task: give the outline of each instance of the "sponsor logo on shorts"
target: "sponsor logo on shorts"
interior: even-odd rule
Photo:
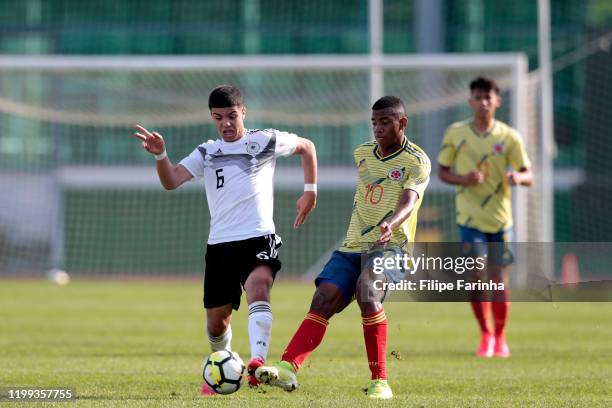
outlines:
[[[263,259],[265,260],[270,259],[270,258],[267,252],[263,251],[259,253],[255,256],[259,259]]]

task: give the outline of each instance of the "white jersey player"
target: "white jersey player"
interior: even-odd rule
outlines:
[[[204,305],[207,317],[207,334],[212,350],[231,349],[232,332],[230,322],[232,310],[238,310],[243,287],[249,307],[248,331],[251,349],[251,359],[248,366],[250,385],[257,386],[254,371],[265,362],[270,344],[272,317],[270,305],[270,290],[277,272],[281,266],[277,250],[282,241],[276,234],[273,219],[273,178],[276,158],[296,154],[301,156],[304,173],[304,194],[297,200],[297,213],[294,223],[295,229],[302,224],[316,205],[317,162],[314,144],[308,140],[293,134],[272,129],[262,130],[246,130],[243,123],[246,113],[243,97],[237,87],[222,85],[215,88],[209,96],[209,107],[213,121],[221,138],[201,144],[177,165],[173,165],[167,157],[163,137],[158,133],[137,125],[136,137],[141,139],[144,150],[155,155],[157,171],[162,185],[170,191],[190,180],[203,178],[211,217],[204,282]],[[215,393],[204,383],[202,389],[202,396]]]
[[[273,187],[272,182],[276,158],[293,154],[299,142],[300,138],[294,134],[269,129],[265,130],[245,130],[243,137],[236,141],[228,142],[222,139],[211,140],[198,146],[190,155],[182,160],[179,164],[186,168],[194,178],[203,178],[211,217],[211,226],[208,243],[213,244],[241,240],[274,233],[273,212]]]

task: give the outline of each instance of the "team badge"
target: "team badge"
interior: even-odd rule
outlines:
[[[503,154],[505,149],[505,147],[504,143],[495,143],[492,148],[494,154],[498,155],[499,154]]]
[[[250,141],[252,142],[247,143],[246,150],[250,155],[254,155],[258,154],[261,150],[261,146],[256,142],[254,141]]]
[[[404,170],[402,169],[394,168],[396,169],[391,169],[388,174],[388,178],[394,181],[399,181],[403,178],[404,174]]]

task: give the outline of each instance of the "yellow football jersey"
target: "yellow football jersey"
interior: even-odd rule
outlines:
[[[477,170],[483,173],[485,179],[482,183],[470,186],[456,186],[456,205],[457,223],[462,226],[474,228],[487,233],[495,233],[508,228],[513,224],[510,187],[506,177],[510,165],[515,170],[530,167],[530,162],[518,132],[503,122],[496,121],[490,131],[484,134],[478,134],[470,121],[462,121],[451,125],[446,131],[438,157],[438,163],[443,166],[454,167],[456,174],[461,175]]]
[[[410,189],[418,193],[419,197],[411,214],[402,225],[394,230],[390,243],[395,246],[405,248],[406,243],[413,242],[417,223],[417,214],[423,198],[424,192],[428,184],[431,167],[429,158],[419,147],[404,138],[400,149],[384,158],[380,156],[377,143],[371,142],[360,145],[354,152],[354,157],[358,170],[358,180],[351,219],[345,240],[340,250],[350,252],[360,252],[367,251],[380,237],[381,232],[378,226],[384,221],[391,217],[395,211],[403,190]]]

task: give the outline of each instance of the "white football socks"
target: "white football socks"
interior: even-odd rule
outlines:
[[[269,302],[263,301],[255,301],[249,305],[248,329],[251,351],[251,359],[259,358],[264,361],[266,360],[270,343],[272,323],[273,318]]]
[[[210,345],[213,352],[226,349],[227,350],[231,350],[231,346],[232,334],[231,323],[224,333],[217,337],[213,336],[206,330]]]

